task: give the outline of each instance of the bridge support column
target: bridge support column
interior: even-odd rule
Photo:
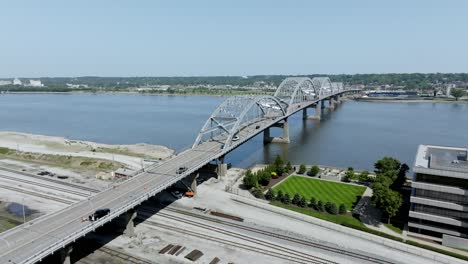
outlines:
[[[308,119],[307,108],[304,108],[303,111],[303,120],[307,120]]]
[[[219,179],[224,178],[227,174],[227,165],[224,161],[224,156],[219,159],[219,161],[217,170],[218,178]]]
[[[322,107],[322,103],[321,102],[317,102],[315,106],[315,114],[313,116],[309,116],[308,118],[314,120],[320,120],[321,118]]]
[[[279,138],[277,137],[272,138],[272,142],[275,143],[290,143],[289,134],[289,127],[287,118],[286,117],[283,121],[283,123],[275,124],[277,126],[283,128],[283,136]]]
[[[329,100],[329,108],[330,110],[334,110],[335,108],[335,102],[334,97],[330,97]]]
[[[336,94],[335,99],[336,104],[339,104],[343,101],[341,99],[342,95],[337,95]]]
[[[195,173],[193,176],[193,178],[190,188],[194,195],[194,197],[197,193],[197,178],[199,177],[199,173]]]
[[[70,257],[72,250],[73,252],[73,248],[70,244],[59,251],[60,257],[60,263],[65,264],[71,264],[71,257]]]
[[[325,107],[325,100],[322,99],[320,102],[321,108],[322,109],[326,108]]]
[[[271,143],[272,139],[270,135],[270,128],[266,128],[263,133],[263,143],[266,144]]]
[[[136,218],[137,214],[137,212],[136,211],[132,209],[133,210],[127,211],[124,215],[124,219],[125,229],[123,233],[125,236],[130,237],[135,237],[136,235],[134,228],[134,219]]]

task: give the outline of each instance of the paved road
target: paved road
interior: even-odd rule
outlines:
[[[238,135],[241,139],[236,141],[223,153],[222,144],[225,138],[221,137],[213,139],[181,153],[175,157],[163,163],[149,168],[144,172],[124,182],[116,187],[97,194],[84,201],[77,203],[57,212],[37,219],[0,234],[0,263],[34,263],[72,242],[131,209],[155,194],[160,192],[176,182],[199,169],[211,161],[221,157],[269,127],[285,118],[286,117],[264,118],[241,129]],[[99,208],[110,208],[112,213],[108,216],[94,223],[80,221]],[[319,100],[290,106],[287,116],[304,109]],[[190,169],[180,176],[174,172],[182,165]]]

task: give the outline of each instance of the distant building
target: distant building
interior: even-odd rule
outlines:
[[[137,171],[126,168],[118,168],[117,170],[113,172],[114,177],[119,178],[125,178],[130,177]]]
[[[28,86],[35,87],[42,87],[44,86],[41,82],[40,80],[29,80],[29,82],[30,82]]]
[[[22,85],[21,79],[20,81],[18,78],[17,79],[16,77],[13,81],[13,85]]]
[[[12,83],[12,81],[2,80],[0,80],[0,86],[11,85]]]
[[[413,170],[414,174],[412,185],[411,202],[408,225],[409,229],[409,235],[424,236],[428,236],[430,239],[438,241],[447,246],[459,248],[468,248],[468,171],[467,148],[461,148],[424,145],[419,145]]]

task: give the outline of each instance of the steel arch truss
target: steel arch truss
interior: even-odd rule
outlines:
[[[319,96],[320,90],[320,86],[314,84],[310,78],[306,77],[289,77],[284,80],[279,86],[276,91],[274,95],[276,97],[289,105],[294,105],[292,104],[308,101],[315,99]]]
[[[332,84],[329,78],[330,77],[314,77],[312,80],[315,86],[320,87],[320,91],[319,95],[320,97],[327,96],[334,93],[333,85]]]
[[[263,119],[270,118],[281,117],[286,115],[288,105],[272,96],[263,96],[241,95],[227,98],[223,103],[221,103],[206,122],[199,133],[192,147],[193,148],[207,141],[217,141],[223,143],[223,151],[232,145],[233,138],[244,128]]]

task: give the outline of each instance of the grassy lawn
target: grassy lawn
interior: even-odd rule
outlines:
[[[324,202],[333,202],[338,206],[342,203],[346,205],[347,210],[351,210],[365,190],[365,187],[351,185],[342,183],[326,181],[298,176],[290,176],[290,177],[275,187],[275,191],[281,190],[285,193],[289,193],[292,199],[295,193],[297,193],[303,196],[309,201],[312,196]]]
[[[278,202],[271,202],[271,204],[279,207],[287,209],[314,217],[342,225],[346,225],[359,226],[365,228],[364,224],[363,224],[357,219],[351,216],[347,215],[332,215],[327,213],[323,213],[312,210],[305,208],[295,207],[297,206],[286,205],[282,203]]]

